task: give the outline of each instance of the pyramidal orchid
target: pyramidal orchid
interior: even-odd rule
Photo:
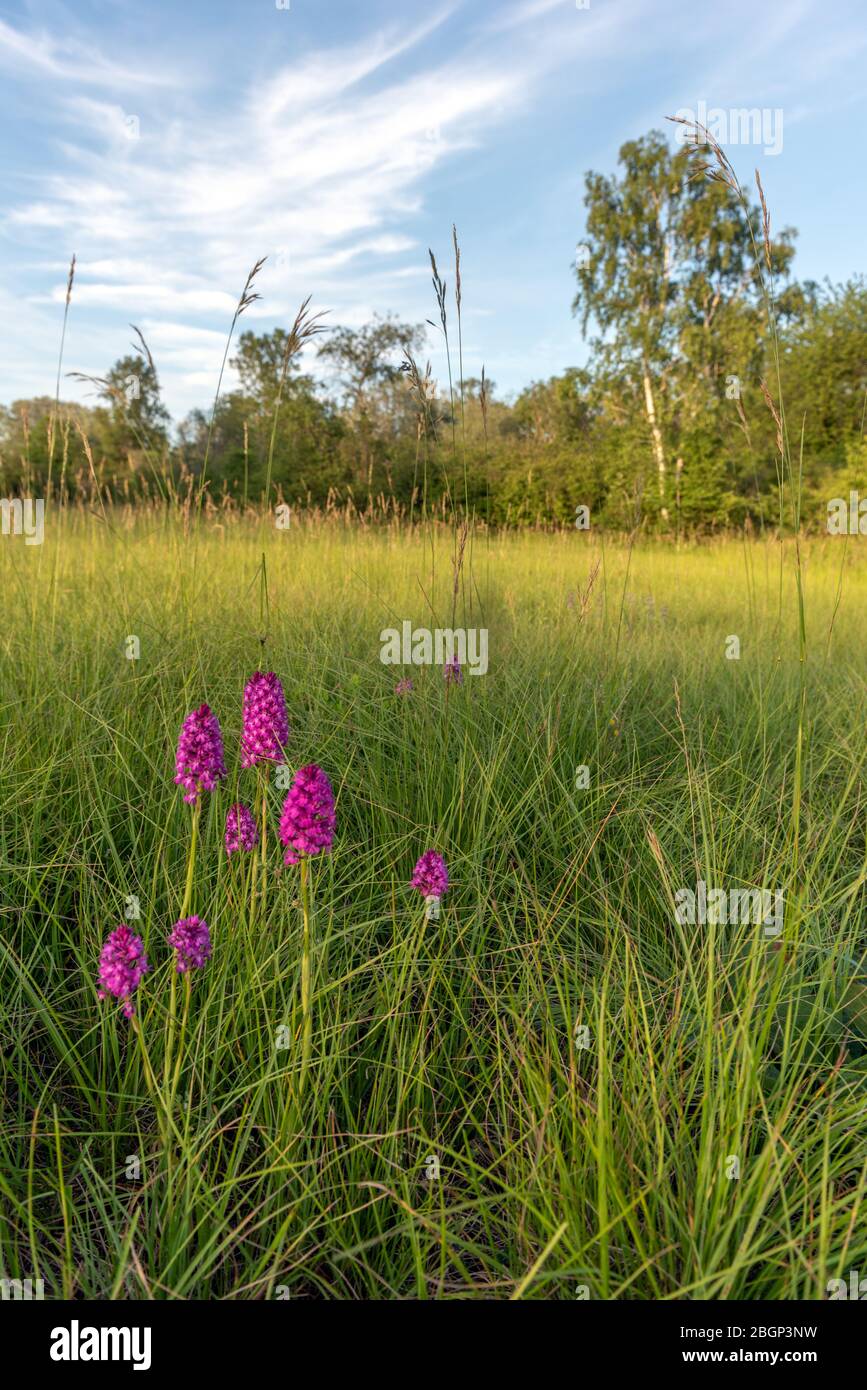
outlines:
[[[296,774],[284,802],[280,823],[280,837],[285,849],[284,861],[288,866],[297,863],[303,858],[332,850],[335,825],[334,797],[329,779],[319,766],[312,764],[301,768]]]
[[[100,989],[98,995],[100,1001],[110,995],[123,1002],[123,1015],[130,1020],[134,1013],[133,996],[149,966],[144,950],[142,938],[131,931],[127,924],[121,924],[107,936],[100,955],[99,968]]]
[[[184,802],[196,804],[201,792],[214,792],[218,781],[226,777],[222,734],[218,719],[207,704],[203,704],[187,716],[183,723],[178,740],[175,783],[184,787]]]
[[[443,856],[432,849],[423,853],[416,863],[410,884],[423,894],[427,905],[426,918],[436,920],[439,916],[440,899],[447,890],[449,882],[447,867]]]
[[[227,813],[224,836],[225,854],[230,855],[240,850],[246,852],[252,851],[258,843],[259,839],[258,831],[252,811],[243,803],[232,804]]]
[[[242,767],[249,768],[263,761],[282,761],[290,733],[284,692],[281,682],[275,673],[255,672],[245,687],[243,701],[243,721],[241,745]]]
[[[202,969],[211,955],[212,951],[209,927],[205,921],[194,914],[188,918],[177,921],[168,938],[169,944],[176,952],[176,974],[184,974],[193,969]]]
[[[169,939],[178,952],[177,967],[171,978],[167,1034],[164,1062],[166,1086],[173,1097],[181,1067],[183,1039],[189,1005],[189,968],[203,964],[210,954],[210,941],[207,926],[196,917],[187,916],[192,905],[202,792],[213,792],[218,782],[226,777],[222,734],[218,719],[207,704],[203,704],[184,719],[178,743],[176,782],[185,788],[184,801],[192,804],[192,819],[185,885],[179,919]],[[185,975],[185,1007],[176,1067],[173,1078],[172,1065],[177,1020],[176,999],[176,977],[179,973]]]
[[[261,886],[260,894],[262,917],[266,916],[267,886],[267,782],[261,765],[270,762],[281,762],[290,733],[284,691],[280,680],[274,672],[265,673],[257,671],[246,684],[243,697],[243,715],[241,745],[241,761],[243,769],[258,766],[260,823],[259,829]]]
[[[417,889],[426,896],[442,897],[448,887],[448,872],[444,858],[434,850],[428,850],[417,860],[411,881],[411,886]]]
[[[289,866],[300,862],[300,891],[302,914],[301,993],[302,1027],[302,1053],[298,1097],[302,1097],[310,1061],[312,1038],[311,981],[311,921],[309,875],[310,857],[330,852],[333,844],[335,825],[335,808],[333,791],[328,777],[319,766],[312,764],[303,767],[297,772],[285,799],[280,824],[280,837],[285,849],[284,862]]]

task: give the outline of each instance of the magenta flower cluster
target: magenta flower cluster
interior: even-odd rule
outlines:
[[[448,888],[448,873],[444,858],[434,850],[428,850],[417,860],[411,881],[411,886],[417,889],[426,897],[441,897]]]
[[[333,843],[335,824],[334,797],[330,781],[322,769],[314,764],[303,767],[297,772],[285,799],[280,822],[280,838],[285,848],[284,863],[290,865],[297,863],[302,855],[311,856],[330,851]]]
[[[280,821],[280,837],[285,850],[285,864],[332,850],[335,828],[334,793],[326,773],[314,763],[299,769],[285,798]],[[241,746],[241,766],[248,769],[263,761],[281,761],[290,732],[283,686],[274,672],[256,672],[244,688]],[[227,775],[220,722],[206,703],[185,717],[178,739],[175,782],[184,789],[184,801],[195,805],[203,792],[212,793]],[[99,999],[109,995],[121,1001],[126,1018],[134,1016],[133,996],[149,967],[142,939],[123,923],[110,933],[102,948],[99,964]],[[212,955],[210,930],[205,920],[195,915],[178,920],[167,938],[175,954],[175,970],[180,975],[203,967]],[[260,831],[249,805],[237,801],[227,811],[224,834],[225,854],[252,851],[260,842]]]
[[[253,850],[259,842],[259,834],[255,819],[250,809],[243,803],[235,803],[228,810],[226,820],[224,838],[226,854],[230,855],[240,850],[248,852]]]
[[[102,948],[99,964],[99,976],[100,988],[98,994],[100,1000],[110,995],[123,1002],[123,1015],[130,1020],[134,1013],[132,998],[149,966],[141,937],[132,932],[126,924],[122,924],[109,934]]]
[[[286,866],[332,850],[335,831],[335,800],[330,780],[321,767],[310,763],[297,770],[283,805],[279,828]],[[282,684],[274,673],[256,672],[244,689],[241,767],[250,768],[262,761],[280,761],[290,733]],[[226,775],[222,735],[218,719],[206,703],[185,718],[178,741],[175,782],[184,788],[184,802],[195,804],[202,792],[213,792]],[[122,1002],[123,1015],[130,1020],[134,1015],[133,997],[149,967],[142,939],[122,923],[105,940],[99,959],[99,999],[111,996]],[[205,920],[195,915],[177,920],[167,939],[175,954],[175,970],[180,976],[204,967],[212,954],[211,932]],[[252,851],[260,841],[260,831],[250,807],[237,801],[227,811],[224,835],[225,854]],[[410,884],[427,898],[439,900],[449,887],[448,871],[442,854],[429,849],[417,860]],[[463,680],[457,656],[445,668],[446,680]],[[395,687],[399,694],[410,694],[413,682],[407,678]]]
[[[281,761],[289,736],[289,726],[284,692],[281,682],[275,673],[256,672],[245,687],[243,699],[243,723],[241,745],[241,762],[243,768],[249,768],[264,760]]]
[[[187,716],[183,723],[178,741],[175,782],[185,788],[184,802],[195,803],[200,792],[213,792],[218,781],[226,777],[222,736],[218,719],[206,703]]]
[[[296,774],[282,808],[280,831],[286,865],[297,863],[301,857],[328,852],[332,847],[335,823],[334,795],[328,778],[322,769],[313,764],[301,768]],[[264,761],[282,761],[290,733],[286,701],[282,684],[276,673],[256,671],[244,688],[241,742],[241,768],[249,769]],[[214,791],[217,782],[226,776],[222,737],[217,718],[206,704],[186,717],[179,737],[176,781],[185,788],[185,801],[195,803],[201,791]],[[236,802],[228,809],[223,840],[227,856],[239,851],[250,852],[260,841],[260,830],[251,809],[244,803]]]
[[[212,949],[209,928],[206,921],[194,915],[176,923],[168,938],[169,943],[176,953],[176,970],[178,974],[183,974],[194,968],[202,968],[210,958]]]

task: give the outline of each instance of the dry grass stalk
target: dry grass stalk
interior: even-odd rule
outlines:
[[[139,347],[133,344],[134,350],[144,356],[152,373],[156,376],[156,369],[152,355],[141,330],[134,324],[130,324],[139,341]]]
[[[439,310],[442,329],[445,335],[447,332],[446,296],[447,288],[446,281],[441,278],[439,274],[435,257],[433,251],[429,247],[429,254],[432,270],[432,279]],[[434,328],[436,325],[431,324]]]
[[[770,221],[770,216],[761,181],[759,170],[755,169],[755,178],[759,195],[762,214],[762,223],[765,258],[768,271],[771,271]]]
[[[235,320],[254,302],[261,299],[260,295],[252,290],[253,283],[264,265],[267,258],[262,256],[254,265],[249,273],[237,305],[235,313]]]
[[[461,284],[461,275],[460,264],[461,254],[457,236],[456,225],[453,223],[453,241],[455,257],[455,297],[458,315],[460,316],[462,299]]]
[[[778,450],[782,454],[784,450],[783,441],[783,427],[781,417],[765,380],[761,379],[760,386],[765,402],[774,420],[777,432],[776,443]]]
[[[677,116],[666,117],[669,121],[686,126],[689,132],[688,138],[690,147],[687,151],[689,157],[698,160],[705,156],[705,151],[709,150],[713,158],[707,162],[694,169],[690,176],[691,181],[706,174],[712,181],[724,183],[741,198],[742,192],[735,171],[719,142],[701,122]]]
[[[76,257],[73,253],[69,269],[65,304],[67,309],[70,303],[74,279],[76,262]]]
[[[426,362],[423,374],[411,353],[406,352],[403,360],[400,365],[400,370],[405,376],[408,388],[418,404],[418,425],[419,437],[430,434],[431,438],[437,439],[437,420],[435,410],[436,386],[432,377],[430,361]]]

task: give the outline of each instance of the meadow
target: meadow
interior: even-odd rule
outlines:
[[[43,546],[0,541],[3,580],[0,971],[4,1117],[0,1132],[0,1263],[5,1277],[43,1278],[47,1297],[142,1299],[827,1299],[828,1281],[867,1267],[867,1007],[864,784],[867,567],[857,538],[800,541],[804,623],[801,629],[795,542],[770,535],[692,544],[577,533],[471,534],[457,577],[450,529],[303,520],[281,532],[251,515],[49,507]],[[284,790],[269,776],[267,862],[223,851],[225,812],[234,800],[257,802],[257,771],[239,768],[242,690],[253,671],[275,671],[284,684],[291,728],[287,765],[320,764],[336,791],[334,850],[311,861],[310,1069],[302,1086],[301,917],[298,868],[284,865],[276,832]],[[203,801],[189,906],[209,922],[214,954],[195,975],[180,1031],[167,937],[185,898],[192,815],[173,779],[181,721],[205,700],[222,723],[228,778]],[[450,628],[454,601],[459,625],[489,630],[488,674],[449,684],[437,665],[403,670],[380,662],[380,631],[405,622]],[[786,920],[776,936],[751,923],[679,922],[674,895],[697,884],[782,890]],[[96,991],[101,943],[124,918],[143,937],[151,968],[137,992],[135,1026]],[[445,855],[451,882],[435,921],[409,883],[417,857],[431,847]]]

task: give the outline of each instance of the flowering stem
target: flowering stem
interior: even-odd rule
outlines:
[[[267,886],[267,772],[263,772],[260,765],[259,775],[261,794],[260,851],[261,881],[261,906],[263,923],[265,918]]]
[[[252,926],[254,913],[256,865],[256,856],[254,852],[242,857],[248,861],[241,870],[242,901],[243,919],[248,924],[248,931]]]
[[[163,1124],[163,1113],[165,1109],[165,1103],[160,1094],[150,1062],[145,1043],[143,1033],[138,1017],[134,1014],[130,1021],[132,1027],[138,1038],[146,1084],[154,1104],[157,1119],[159,1123],[164,1146],[168,1152],[167,1132]]]
[[[306,856],[302,856],[300,867],[300,887],[303,923],[301,972],[302,1044],[302,1056],[301,1075],[299,1085],[299,1099],[303,1092],[310,1060],[312,1031],[312,1020],[310,1008],[310,983],[311,973],[310,950],[310,933],[309,874],[309,863]]]
[[[180,919],[186,917],[192,901],[192,888],[197,846],[199,820],[201,811],[201,801],[197,799],[193,810],[191,840],[189,853],[184,898],[180,913]]]
[[[189,970],[184,974],[184,1005],[179,1038],[177,1056],[171,1092],[171,1104],[173,1108],[180,1077],[182,1064],[184,1043],[189,1013],[191,994],[191,982]]]
[[[410,955],[409,964],[406,974],[410,976],[417,973],[419,986],[423,990],[425,986],[423,974],[418,968],[419,958],[427,929],[427,923],[431,921],[438,921],[440,913],[440,898],[435,895],[425,895],[425,909],[421,919],[420,929],[416,935]]]
[[[157,1089],[144,1041],[142,1030],[137,1016],[133,1015],[130,1021],[133,1029],[137,1036],[140,1047],[146,1082],[155,1102],[157,1098]]]
[[[201,803],[198,797],[193,810],[191,838],[184,896],[180,913],[181,920],[186,917],[192,902],[192,891],[196,856]],[[172,968],[170,988],[168,1027],[165,1061],[165,1083],[169,1090],[176,1026],[176,1006],[177,998],[176,971]]]

